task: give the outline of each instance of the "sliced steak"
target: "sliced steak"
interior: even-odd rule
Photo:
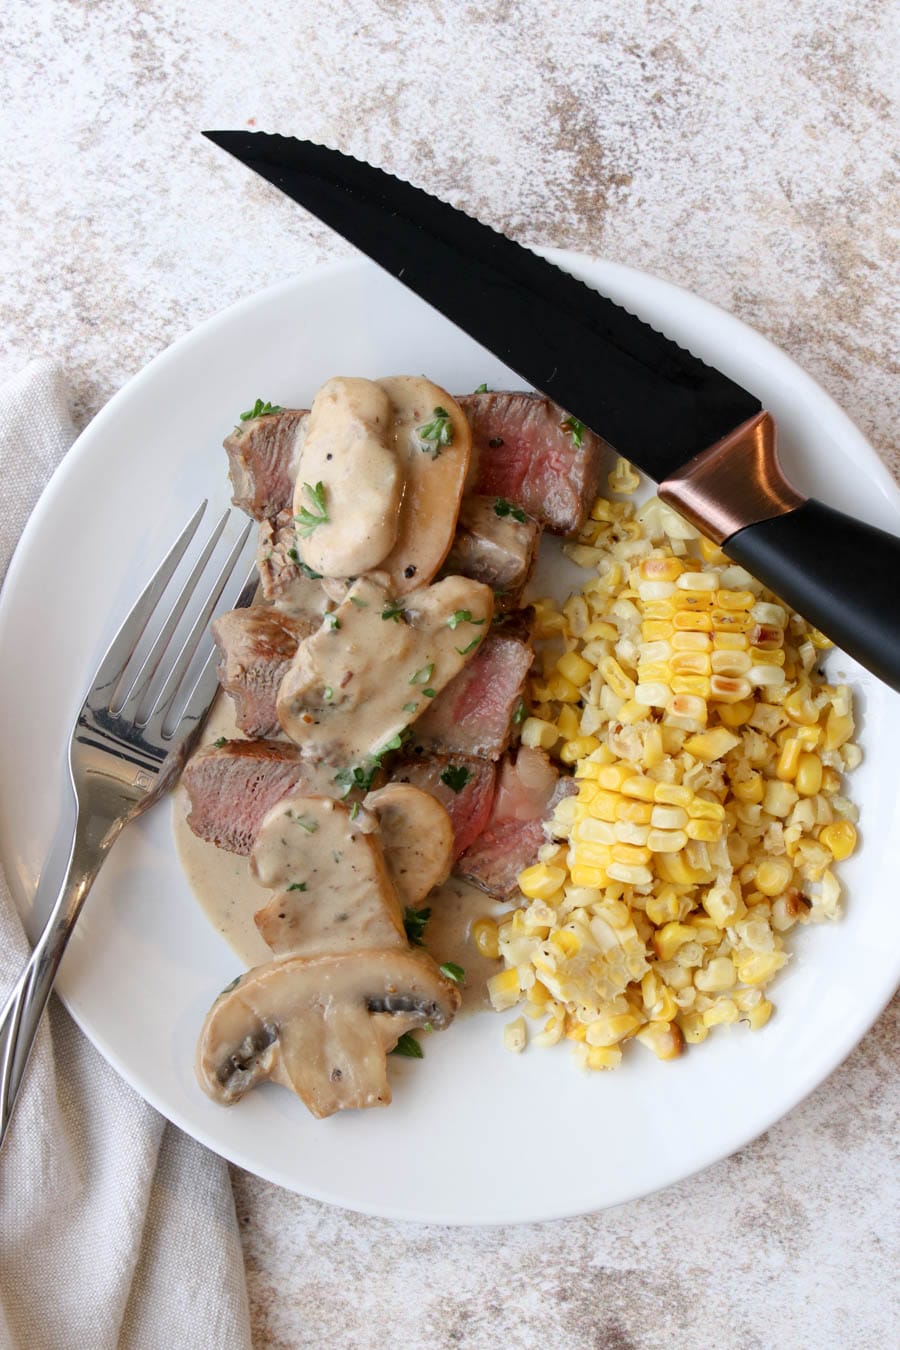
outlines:
[[[181,778],[190,798],[191,810],[186,822],[197,836],[230,852],[249,855],[262,819],[276,802],[291,791],[307,789],[310,769],[301,763],[297,747],[286,743],[235,740],[200,749],[188,761]]]
[[[454,834],[454,858],[468,848],[481,832],[489,819],[494,793],[496,768],[493,762],[459,756],[436,756],[429,758],[398,760],[389,769],[389,781],[408,783],[433,795],[448,810]]]
[[[301,640],[319,627],[319,620],[296,618],[264,605],[230,611],[217,619],[212,626],[213,635],[222,654],[218,671],[220,685],[233,699],[237,726],[249,737],[260,738],[280,731],[276,710],[276,698],[279,685]]]
[[[466,395],[459,400],[472,427],[474,474],[469,483],[469,491],[505,500],[521,507],[551,531],[571,535],[583,525],[598,489],[605,442],[586,428],[573,431],[565,426],[566,413],[551,401],[537,394],[500,392]]]
[[[412,726],[412,747],[426,754],[440,753],[499,759],[508,744],[513,716],[520,701],[525,681],[533,659],[531,643],[496,630],[490,634],[469,664],[440,692],[428,709]]]
[[[516,890],[518,874],[537,860],[538,849],[548,840],[543,826],[558,801],[576,790],[574,779],[560,776],[545,754],[522,747],[514,763],[508,759],[502,764],[490,818],[484,830],[456,862],[455,872],[497,899],[505,900]]]
[[[444,573],[461,575],[489,584],[494,591],[497,610],[509,610],[517,607],[534,565],[541,531],[540,526],[519,507],[498,497],[466,496],[461,503],[456,534],[450,551],[443,565]]]
[[[284,410],[249,420],[237,427],[223,442],[229,461],[229,472],[233,489],[233,503],[258,520],[276,516],[282,510],[291,510],[297,451],[308,414],[307,410]]]

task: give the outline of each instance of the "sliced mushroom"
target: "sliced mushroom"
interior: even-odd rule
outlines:
[[[404,470],[392,442],[394,410],[389,394],[370,380],[338,377],[325,382],[314,399],[302,444],[293,500],[298,552],[304,564],[321,575],[335,577],[358,575],[374,568],[390,553],[398,535],[401,500],[404,490]]]
[[[268,812],[260,827],[250,858],[250,871],[263,886],[278,892],[253,918],[263,940],[277,955],[332,953],[407,945],[401,906],[387,867],[378,833],[378,820],[369,812],[326,797],[296,794],[282,799]]]
[[[399,597],[432,581],[450,549],[456,529],[457,516],[470,461],[472,439],[470,425],[455,399],[441,388],[423,377],[400,376],[378,380],[379,385],[391,399],[394,411],[392,446],[404,473],[405,485],[395,545],[378,566],[391,577],[394,594]]]
[[[453,857],[454,834],[448,811],[429,793],[405,783],[391,783],[369,794],[364,804],[377,820],[387,867],[403,906],[414,906],[424,898],[434,886],[445,880],[449,873]]]
[[[451,1022],[460,1004],[459,992],[423,951],[393,949],[330,957],[291,957],[251,969],[223,992],[210,1009],[199,1037],[196,1068],[200,1084],[212,1099],[225,1105],[234,1103],[259,1082],[268,1078],[293,1090],[318,1119],[340,1110],[389,1104],[391,1097],[385,1056],[402,1034],[423,1025],[439,1031]]]
[[[489,587],[466,578],[452,577],[396,600],[384,573],[375,573],[357,580],[346,599],[316,633],[302,642],[281,683],[277,700],[278,718],[287,735],[298,744],[304,757],[344,766],[355,765],[400,743],[398,738],[473,655],[490,628],[494,597]]]

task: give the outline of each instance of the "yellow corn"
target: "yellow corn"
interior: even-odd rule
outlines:
[[[587,683],[593,671],[593,666],[572,650],[563,654],[556,662],[556,668],[559,673],[574,686],[579,687]]]
[[[702,1015],[698,1013],[689,1013],[679,1016],[677,1023],[681,1030],[685,1041],[689,1044],[699,1044],[709,1036],[709,1029],[704,1023]]]
[[[577,934],[570,929],[565,928],[555,931],[550,938],[550,942],[568,959],[578,954],[582,946],[581,941]]]
[[[738,977],[745,984],[756,985],[766,983],[785,963],[787,959],[785,953],[778,951],[770,952],[756,952],[736,957]]]
[[[801,796],[814,796],[820,791],[822,783],[823,765],[818,755],[810,753],[805,753],[800,756],[795,780],[795,787]]]
[[[786,889],[790,882],[793,874],[793,866],[787,859],[781,858],[766,859],[758,865],[755,878],[755,886],[764,896],[773,897],[780,895]]]
[[[745,1016],[751,1028],[755,1030],[762,1028],[769,1020],[774,1009],[772,1003],[765,999],[763,999],[748,1010]]]
[[[803,749],[802,743],[798,736],[789,736],[783,743],[776,768],[776,776],[783,781],[790,781],[796,778]]]
[[[616,1046],[602,1047],[598,1045],[588,1048],[585,1060],[585,1067],[593,1071],[613,1069],[620,1065],[622,1057],[622,1051]]]
[[[847,742],[854,730],[854,722],[851,714],[839,715],[831,709],[826,722],[825,733],[825,750],[833,750],[839,748]]]
[[[570,878],[575,885],[589,888],[600,889],[606,886],[608,881],[608,875],[605,868],[589,866],[576,863],[570,866]]]
[[[684,1038],[681,1030],[676,1022],[655,1021],[649,1023],[636,1033],[636,1039],[652,1051],[661,1060],[665,1061],[677,1058],[683,1052]]]
[[[551,698],[563,703],[576,703],[579,698],[579,687],[560,673],[556,673],[547,680],[547,687]]]
[[[487,989],[491,1003],[495,1010],[502,1011],[515,1005],[519,998],[518,971],[513,967],[488,978]]]
[[[623,781],[621,790],[626,796],[639,799],[645,802],[653,802],[656,785],[655,780],[639,775],[631,775]]]
[[[566,705],[560,712],[556,723],[559,736],[567,742],[577,738],[580,732],[580,719],[576,710],[570,705]]]
[[[499,955],[498,928],[496,922],[488,916],[475,921],[472,925],[470,935],[478,952],[483,956],[489,959],[497,959]]]
[[[752,715],[755,705],[753,700],[749,697],[750,689],[747,690],[747,696],[738,697],[734,702],[729,702],[720,698],[712,687],[715,683],[715,678],[711,683],[711,695],[718,703],[718,715],[721,722],[728,727],[738,727],[746,724]],[[725,680],[724,676],[719,678]]]
[[[715,842],[722,837],[724,826],[722,822],[703,819],[690,819],[685,827],[685,832],[688,839],[706,843]]]
[[[729,999],[717,999],[713,1006],[705,1011],[702,1016],[704,1024],[708,1029],[718,1025],[735,1023],[738,1019],[739,1011],[733,1000]]]
[[[764,793],[764,781],[761,774],[754,770],[745,778],[731,782],[731,790],[734,797],[743,802],[754,804],[762,802]]]
[[[686,752],[705,762],[711,762],[720,758],[740,744],[740,737],[723,727],[716,727],[705,732],[694,735],[687,739],[684,746]]]
[[[518,885],[523,895],[531,899],[537,899],[546,900],[556,892],[563,884],[566,878],[565,870],[559,867],[555,867],[544,864],[536,864],[519,873]]]
[[[855,827],[850,820],[839,820],[825,827],[818,836],[820,842],[829,849],[836,861],[842,861],[851,855],[856,848],[858,835]]]
[[[700,797],[693,797],[687,808],[690,818],[717,821],[723,821],[725,817],[725,809],[719,802],[706,800]]]
[[[559,756],[563,763],[572,765],[600,747],[600,742],[593,735],[575,738],[566,742],[560,751]]]
[[[695,932],[690,926],[677,922],[671,922],[666,924],[653,935],[653,945],[659,958],[665,961],[671,960],[680,946],[687,942],[695,940]]]

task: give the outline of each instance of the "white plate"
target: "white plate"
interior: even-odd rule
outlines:
[[[512,1057],[501,1048],[502,1016],[474,1016],[429,1041],[424,1062],[392,1061],[395,1103],[386,1111],[350,1113],[317,1123],[282,1089],[266,1086],[229,1111],[213,1105],[196,1086],[191,1065],[196,1034],[212,997],[236,974],[236,960],[194,903],[175,857],[167,802],[125,832],[99,877],[64,962],[59,989],[81,1028],[133,1086],[180,1127],[244,1168],[301,1193],[379,1215],[453,1223],[539,1220],[599,1209],[662,1187],[736,1150],[788,1111],[841,1061],[871,1024],[897,983],[900,919],[893,883],[900,861],[898,698],[838,654],[830,665],[847,671],[859,693],[866,760],[851,782],[862,808],[863,848],[840,872],[850,893],[845,920],[792,938],[795,957],[774,986],[777,1015],[763,1032],[723,1031],[673,1064],[661,1064],[637,1045],[616,1073],[584,1076],[564,1048]],[[238,411],[258,397],[302,406],[329,375],[424,372],[453,391],[517,383],[493,358],[370,264],[355,262],[319,269],[240,303],[174,345],[118,394],[86,430],[45,492],[20,544],[0,604],[0,702],[6,711],[0,808],[0,853],[24,914],[49,847],[66,813],[63,765],[70,725],[102,651],[142,584],[197,501],[208,494],[217,506],[229,498],[221,441]],[[734,319],[675,287],[621,267],[553,256],[754,389],[777,416],[786,459],[800,486],[897,531],[899,496],[871,448],[828,397],[783,354]]]

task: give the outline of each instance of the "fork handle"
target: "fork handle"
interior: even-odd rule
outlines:
[[[88,892],[107,853],[124,823],[121,819],[111,819],[89,812],[77,812],[72,846],[65,873],[58,895],[39,938],[0,1014],[0,1148],[6,1136],[15,1103],[43,1013],[49,998],[63,954]]]

